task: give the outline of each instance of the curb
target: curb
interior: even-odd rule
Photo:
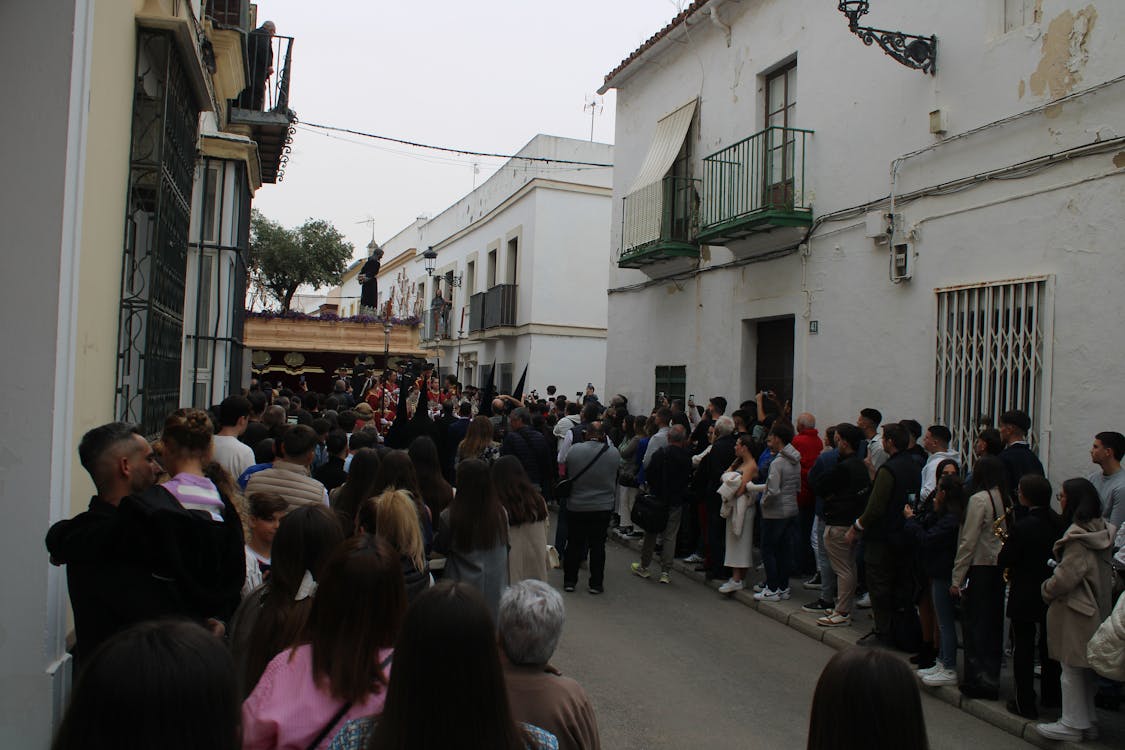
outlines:
[[[1009,713],[1001,702],[965,698],[954,686],[928,687],[918,683],[921,691],[997,728],[1038,747],[1053,750],[1107,750],[1111,748],[1104,737],[1096,741],[1064,742],[1046,739],[1036,731],[1035,725],[1045,720],[1051,720],[1054,713],[1047,713],[1038,720],[1028,720]],[[748,588],[732,594],[729,598],[806,636],[838,650],[854,646],[863,632],[859,627],[822,628],[815,623],[816,616],[801,609],[801,602],[791,599],[782,603],[754,601],[752,590]],[[694,566],[677,559],[673,564],[674,570],[686,578],[717,591],[722,582],[706,580],[703,573],[694,570]],[[625,540],[610,532],[609,539],[618,545],[640,553],[641,540]],[[890,651],[905,660],[907,655],[897,651]]]

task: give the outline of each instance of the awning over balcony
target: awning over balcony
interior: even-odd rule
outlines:
[[[659,120],[648,152],[642,165],[641,169],[627,193],[632,194],[639,190],[663,179],[668,172],[680,151],[693,119],[697,100],[694,99]]]

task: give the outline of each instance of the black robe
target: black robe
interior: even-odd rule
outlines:
[[[361,293],[360,304],[365,307],[372,308],[376,307],[378,300],[378,292],[377,277],[380,267],[380,261],[372,255],[366,262],[360,272],[368,279],[361,286]]]

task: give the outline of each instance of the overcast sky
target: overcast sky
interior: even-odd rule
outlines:
[[[538,133],[589,139],[591,120],[583,105],[617,64],[676,14],[684,0],[432,0],[422,3],[383,0],[316,2],[305,0],[258,0],[258,21],[274,20],[279,35],[294,36],[290,103],[300,120],[474,151],[513,153]],[[265,215],[292,228],[310,217],[328,219],[356,245],[358,255],[371,238],[371,226],[359,223],[372,216],[376,240],[383,242],[422,214],[435,215],[473,189],[473,161],[479,163],[478,185],[503,161],[443,154],[298,127],[283,183],[262,186],[253,202]],[[614,131],[612,91],[604,99],[604,111],[594,119],[594,140],[612,143]]]

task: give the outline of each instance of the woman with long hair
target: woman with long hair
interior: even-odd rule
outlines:
[[[408,600],[412,601],[433,582],[428,565],[414,501],[406,490],[390,490],[366,501],[365,506],[369,506],[363,516],[373,516],[379,536],[386,540],[399,554]]]
[[[115,635],[96,650],[80,674],[51,750],[112,750],[126,748],[161,750],[194,750],[201,748],[236,750],[240,747],[239,695],[231,657],[221,640],[197,624],[185,621],[152,621],[135,625]]]
[[[477,589],[462,583],[443,581],[421,595],[410,607],[395,647],[395,665],[382,715],[349,722],[339,733],[329,750],[449,750],[548,750],[559,747],[555,736],[536,727],[517,723],[512,716],[497,640],[496,625]],[[440,716],[434,717],[433,706],[441,706]]]
[[[230,641],[243,698],[256,686],[267,665],[275,655],[299,642],[303,636],[317,582],[322,578],[326,561],[331,553],[345,538],[337,516],[323,505],[298,506],[283,517],[273,541],[270,574],[263,584],[249,595],[238,608],[231,623]]]
[[[436,518],[453,499],[453,489],[443,474],[436,444],[431,437],[423,435],[415,438],[411,443],[408,450],[409,457],[414,466],[421,492],[421,498],[429,510],[430,518]]]
[[[358,534],[336,548],[327,562],[308,619],[306,635],[301,644],[275,655],[242,708],[244,750],[264,750],[268,748],[326,748],[341,724],[349,720],[382,712],[395,642],[407,605],[398,552],[380,538]]]
[[[479,459],[490,465],[499,457],[499,444],[494,441],[494,429],[491,421],[487,416],[479,415],[472,419],[467,430],[465,437],[459,444],[455,461],[455,465],[466,459]]]
[[[381,464],[378,452],[370,448],[361,448],[353,454],[346,481],[330,493],[331,508],[339,514],[347,535],[354,533],[356,513],[363,502],[377,494],[376,487]]]
[[[418,475],[406,450],[392,450],[384,455],[376,481],[374,495],[379,495],[388,490],[396,489],[406,491],[414,502],[427,554],[432,547],[434,534],[433,519],[424,501]]]
[[[930,670],[936,664],[941,636],[940,625],[935,609],[933,594],[932,578],[925,572],[926,567],[919,550],[915,549],[914,561],[917,575],[923,582],[921,597],[917,603],[918,614],[921,626],[922,642],[920,652],[909,660],[921,670]],[[933,490],[923,499],[914,515],[916,521],[926,528],[937,518],[930,518],[935,512],[935,501],[940,489],[940,480],[947,476],[960,477],[958,462],[951,458],[941,459],[935,469],[935,485]],[[963,512],[962,506],[962,512],[958,519],[959,523]],[[948,596],[948,583],[945,588]]]
[[[937,485],[932,498],[932,512],[917,515],[908,503],[904,508],[905,530],[917,543],[923,571],[930,581],[932,607],[938,625],[937,652],[934,664],[921,667],[916,674],[927,686],[952,685],[957,683],[956,659],[957,639],[953,602],[950,594],[955,554],[958,548],[958,535],[965,514],[966,498],[961,480],[954,474],[943,474],[939,467]]]
[[[1042,596],[1047,605],[1047,637],[1050,656],[1061,664],[1062,714],[1058,722],[1039,724],[1035,727],[1042,736],[1056,740],[1078,741],[1097,738],[1099,734],[1095,708],[1096,676],[1087,659],[1087,646],[1101,622],[1109,616],[1112,605],[1112,575],[1111,561],[1115,528],[1103,519],[1100,496],[1092,483],[1083,477],[1064,481],[1059,498],[1066,530],[1054,546],[1054,557],[1058,562],[1050,578],[1041,585]]]
[[[912,750],[928,750],[929,746],[920,693],[917,684],[905,663],[887,651],[853,647],[838,652],[831,658],[821,674],[815,689],[811,711],[807,750],[898,750],[903,747]]]
[[[752,452],[751,436],[743,434],[738,437],[735,444],[735,459],[726,472],[737,475],[737,486],[731,493],[731,500],[723,505],[729,509],[726,517],[726,536],[724,565],[732,569],[732,577],[719,588],[720,592],[728,595],[744,588],[744,580],[747,572],[753,563],[752,546],[755,504],[747,493],[760,492],[763,486],[753,484],[758,470]]]
[[[500,503],[507,515],[509,530],[508,570],[510,583],[531,578],[547,581],[547,561],[546,550],[549,520],[547,505],[541,493],[531,482],[520,460],[512,454],[499,458],[491,467],[491,479]]]
[[[508,582],[508,523],[490,477],[489,465],[479,459],[467,459],[458,464],[456,477],[458,490],[453,501],[441,514],[433,549],[446,555],[444,579],[465,582],[480,590],[494,618],[498,611],[499,599]]]
[[[949,592],[953,596],[962,598],[965,669],[960,691],[967,697],[997,700],[1003,641],[1003,607],[1004,583],[997,559],[1002,545],[994,532],[995,524],[1005,517],[1005,500],[1008,496],[1006,468],[998,457],[983,457],[973,465],[974,492],[969,499],[961,528]]]

